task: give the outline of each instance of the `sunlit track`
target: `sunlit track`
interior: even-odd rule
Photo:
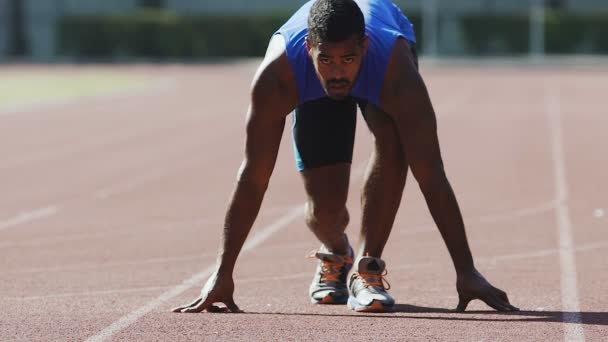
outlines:
[[[608,335],[608,301],[602,284],[608,283],[608,245],[606,187],[603,177],[608,173],[608,163],[598,155],[608,147],[608,123],[603,106],[608,69],[600,66],[583,70],[462,64],[458,66],[421,64],[437,114],[445,166],[459,200],[477,268],[496,286],[506,291],[521,313],[498,314],[476,299],[465,314],[451,313],[457,302],[454,273],[448,254],[411,172],[395,226],[384,252],[392,294],[397,300],[396,312],[369,316],[354,313],[342,306],[312,306],[306,293],[316,264],[303,256],[320,245],[305,225],[302,206],[306,199],[300,176],[295,171],[288,118],[275,169],[262,208],[234,272],[236,302],[246,315],[179,315],[169,309],[193,301],[214,266],[225,211],[243,153],[244,121],[250,83],[258,60],[241,63],[173,67],[136,66],[137,72],[173,82],[167,88],[87,98],[62,104],[36,104],[0,118],[0,132],[9,145],[2,145],[0,219],[0,340],[280,340],[288,337],[294,340],[496,340],[599,340]],[[352,219],[346,231],[353,246],[357,245],[361,213],[359,196],[373,140],[359,115],[348,205]],[[52,126],[52,135],[41,134],[42,126]],[[94,103],[96,109],[82,115]]]
[[[65,293],[48,295],[32,296],[17,298],[2,298],[8,300],[23,300],[21,301],[58,299],[70,297],[95,296],[112,295],[126,293],[130,293],[152,291],[164,290],[170,288],[170,286],[157,286],[155,287],[133,288],[125,289],[121,289],[98,291],[83,292],[69,293]]]
[[[533,217],[537,215],[553,211],[556,207],[556,202],[554,201],[549,202],[533,206],[516,209],[509,211],[489,214],[476,217],[467,217],[467,222],[470,224],[483,224],[487,226],[494,224],[504,223],[504,222],[521,220],[527,217]],[[408,235],[429,232],[435,232],[437,231],[435,226],[423,226],[405,227],[396,233],[398,234],[403,235]]]
[[[66,105],[75,105],[86,106],[87,102],[98,101],[103,101],[110,102],[122,98],[147,94],[161,93],[175,87],[176,83],[174,79],[155,80],[151,83],[145,83],[132,85],[125,89],[120,89],[112,91],[103,92],[99,94],[85,96],[71,97],[64,99],[36,101],[15,105],[10,105],[0,106],[0,117],[5,116],[17,115],[27,113],[46,111],[47,109],[59,108]]]
[[[150,302],[125,316],[122,317],[100,332],[86,339],[89,342],[106,340],[127,327],[134,323],[146,314],[159,307],[167,301],[176,297],[191,288],[198,285],[206,279],[215,269],[215,265],[213,265],[183,281],[180,285],[174,287],[168,290]],[[296,206],[285,215],[250,238],[247,243],[243,246],[243,253],[256,247],[266,240],[279,230],[284,228],[295,219],[303,216],[304,206]]]
[[[161,286],[155,287],[134,288],[70,293],[63,293],[44,295],[21,297],[7,297],[1,298],[8,300],[28,300],[51,299],[67,297],[87,296],[110,295],[133,292],[164,290],[170,289],[172,286]],[[481,256],[476,259],[479,263],[493,265],[501,261],[520,260],[526,260],[530,258],[552,257],[558,255],[560,251],[557,249],[549,249],[547,250],[540,250],[528,253],[520,253],[487,257]],[[163,258],[145,260],[138,262],[129,262],[105,264],[96,265],[97,268],[102,267],[116,266],[139,265],[150,263],[159,263],[188,260],[201,260],[203,257],[214,256],[216,254],[189,256],[161,259]],[[260,283],[272,281],[299,280],[310,278],[310,272],[304,272],[302,273],[294,273],[283,276],[264,277],[239,279],[237,284]],[[434,262],[403,264],[391,268],[391,271],[405,270],[410,269],[420,269],[439,264]],[[22,273],[47,272],[81,271],[91,268],[74,265],[76,266],[54,269],[26,270]],[[598,249],[608,249],[608,241],[594,244],[583,245],[575,249],[578,252],[592,251]]]

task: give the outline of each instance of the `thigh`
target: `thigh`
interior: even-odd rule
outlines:
[[[351,163],[352,159],[356,125],[356,101],[350,97],[341,101],[334,100],[327,98],[307,102],[297,107],[293,117],[293,130],[294,148],[297,166],[300,171],[338,164]]]

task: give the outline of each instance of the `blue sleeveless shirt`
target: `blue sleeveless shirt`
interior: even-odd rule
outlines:
[[[416,40],[413,26],[399,8],[389,0],[355,0],[364,15],[366,27],[366,33],[369,38],[369,49],[363,60],[362,67],[351,93],[356,99],[368,101],[379,107],[380,103],[380,98],[387,66],[395,43],[398,38],[402,37],[415,44]],[[276,33],[282,35],[286,42],[286,53],[296,78],[300,104],[327,96],[315,71],[313,63],[308,54],[306,47],[306,38],[308,34],[308,22],[309,12],[315,0],[311,0],[301,7]]]

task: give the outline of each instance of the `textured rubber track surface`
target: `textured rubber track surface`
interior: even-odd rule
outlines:
[[[460,201],[477,267],[494,285],[507,291],[513,304],[523,311],[501,315],[475,300],[464,314],[449,311],[456,307],[455,274],[440,236],[435,228],[412,175],[385,254],[392,295],[398,300],[393,313],[375,314],[356,313],[344,306],[311,304],[307,291],[316,264],[303,257],[319,245],[306,227],[300,210],[306,195],[294,165],[289,127],[286,127],[278,161],[263,207],[251,235],[251,247],[242,252],[235,274],[237,303],[245,314],[175,314],[168,311],[195,298],[215,259],[223,218],[242,155],[247,92],[258,61],[220,65],[111,67],[113,71],[143,75],[160,85],[136,92],[89,97],[76,101],[20,108],[0,116],[0,340],[44,341],[85,339],[198,341],[205,340],[458,340],[473,341],[604,340],[608,334],[608,218],[605,213],[608,209],[608,112],[606,105],[607,67],[573,68],[468,67],[464,66],[422,67],[438,116],[440,141],[448,175]],[[360,211],[358,200],[364,167],[373,141],[359,117],[349,206],[352,220],[347,234],[356,245]],[[89,67],[51,67],[49,72],[67,75]],[[3,66],[14,71],[28,66]]]

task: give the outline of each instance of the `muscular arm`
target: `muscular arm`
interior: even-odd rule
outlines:
[[[490,284],[475,268],[472,255],[468,243],[461,213],[455,196],[445,172],[438,142],[436,117],[425,85],[414,63],[414,58],[406,41],[398,40],[389,64],[381,101],[383,109],[392,117],[396,125],[406,158],[425,198],[429,210],[443,238],[455,267],[457,275],[457,290],[460,298],[457,310],[464,311],[471,300],[480,299],[498,311],[513,311],[518,309],[510,304],[506,293]]]
[[[239,170],[236,187],[234,191],[226,214],[220,250],[218,257],[218,272],[232,274],[237,257],[257,216],[274,167],[285,123],[285,117],[295,106],[294,94],[284,75],[289,75],[290,70],[284,54],[280,54],[281,48],[272,51],[273,47],[281,43],[274,40],[271,44],[266,58],[256,75],[253,84],[251,94],[251,104],[248,110],[247,118],[245,156]]]
[[[251,103],[248,110],[247,117],[245,156],[238,173],[237,182],[227,210],[215,272],[209,277],[201,291],[201,295],[191,303],[173,309],[174,312],[186,312],[190,313],[222,310],[213,303],[224,303],[227,311],[241,312],[233,299],[234,283],[232,275],[236,261],[248,234],[257,216],[274,167],[287,114],[297,105],[297,93],[290,66],[284,51],[284,42],[281,37],[275,36],[271,42],[265,58],[257,72],[253,82],[251,93]]]
[[[391,115],[397,126],[404,151],[413,174],[418,182],[432,216],[446,244],[456,269],[457,273],[471,271],[474,267],[473,260],[467,240],[463,221],[456,198],[445,173],[441,156],[437,134],[437,125],[434,111],[425,85],[415,66],[412,55],[405,41],[399,40],[388,67],[392,72],[387,72],[387,80],[383,91],[382,104],[384,110]]]

